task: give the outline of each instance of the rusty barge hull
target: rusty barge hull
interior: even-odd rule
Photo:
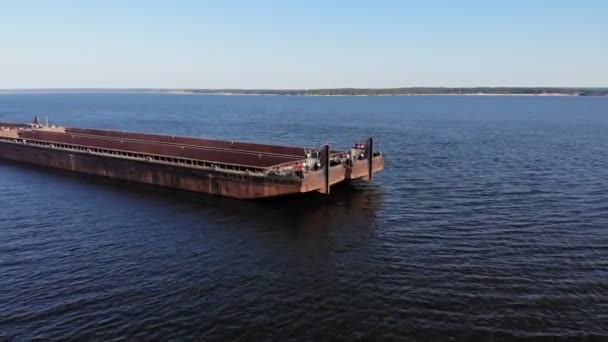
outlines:
[[[316,191],[329,194],[331,185],[352,179],[372,179],[374,174],[382,170],[384,165],[384,156],[374,152],[371,138],[366,144],[350,151],[331,151],[328,146],[317,149],[185,137],[91,129],[42,126],[38,124],[23,125],[10,123],[0,123],[0,158],[8,160],[81,173],[178,189],[242,199],[264,198]]]

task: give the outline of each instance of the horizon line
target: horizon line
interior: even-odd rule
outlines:
[[[413,89],[506,89],[585,89],[608,89],[608,86],[405,86],[401,87],[332,87],[310,88],[273,88],[269,87],[251,88],[227,87],[216,88],[194,87],[101,87],[33,87],[11,88],[0,88],[0,91],[46,91],[93,90],[135,91],[140,90],[160,91],[180,91],[201,90],[216,91],[227,90],[254,91],[258,90],[263,91],[304,91],[327,90],[390,90]]]

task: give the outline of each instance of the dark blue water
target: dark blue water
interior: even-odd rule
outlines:
[[[554,97],[318,97],[77,94],[73,95],[0,95],[0,121],[27,121],[37,114],[59,124],[313,146],[329,143],[344,148],[372,133],[387,158],[386,168],[374,181],[335,188],[331,197],[305,196],[276,201],[246,202],[170,191],[0,162],[0,340],[63,339],[86,340],[305,340],[354,339],[439,340],[505,340],[552,336],[566,338],[608,338],[608,98]]]

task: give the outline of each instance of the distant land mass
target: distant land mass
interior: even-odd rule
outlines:
[[[540,87],[485,87],[463,88],[433,87],[406,87],[404,88],[343,88],[321,89],[297,89],[291,90],[267,89],[184,89],[183,92],[190,93],[213,94],[270,95],[318,96],[394,96],[417,95],[559,95],[582,96],[608,96],[608,88],[562,88]]]
[[[548,96],[552,95],[565,96],[608,96],[608,87],[594,88],[586,87],[468,87],[404,87],[400,88],[337,88],[315,89],[168,89],[140,88],[136,89],[106,88],[68,88],[61,89],[57,88],[49,89],[0,89],[0,93],[101,93],[158,93],[201,94],[230,95],[276,95],[299,96],[397,96],[420,95],[527,95]]]

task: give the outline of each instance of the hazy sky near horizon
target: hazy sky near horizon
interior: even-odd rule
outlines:
[[[0,0],[0,89],[20,88],[292,88],[447,86],[608,86],[608,1],[519,0],[507,1],[464,0],[394,1],[319,0],[299,1],[227,1],[179,0],[174,1],[132,0],[66,1]]]

